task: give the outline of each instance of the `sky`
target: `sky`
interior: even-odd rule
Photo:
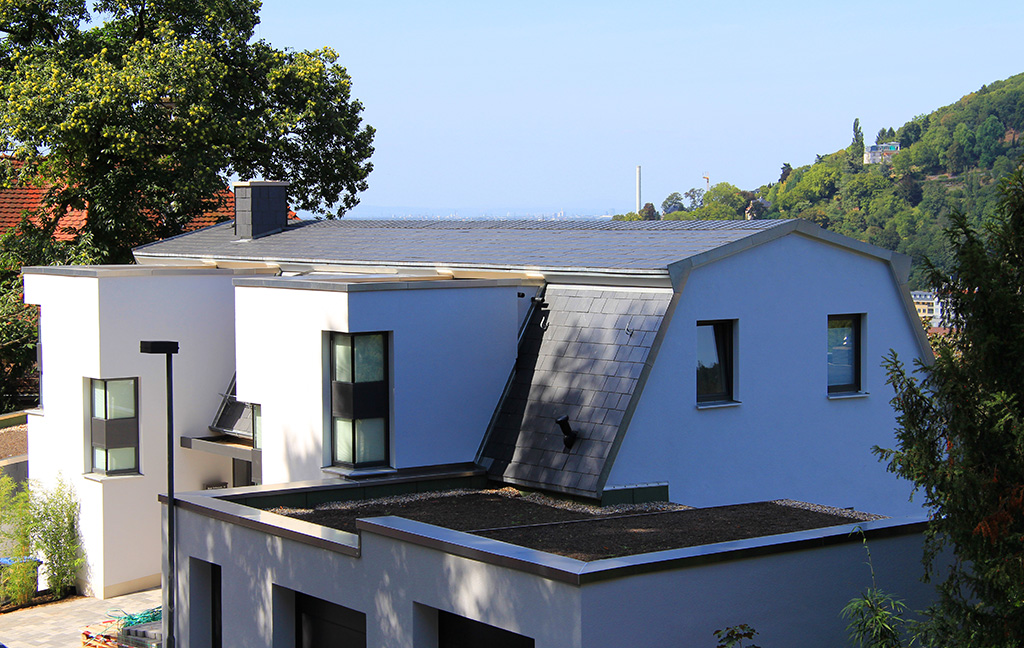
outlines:
[[[951,103],[986,84],[1024,71],[1019,42],[1024,22],[1024,4],[1018,0],[986,2],[747,2],[520,0],[514,2],[295,0],[265,0],[256,36],[280,48],[303,50],[332,47],[352,78],[352,95],[363,104],[363,119],[376,129],[369,188],[349,215],[360,217],[451,216],[536,217],[620,214],[635,209],[636,167],[642,167],[642,200],[658,207],[670,193],[725,181],[747,190],[777,180],[783,163],[799,166],[850,144],[853,119],[857,117],[870,144],[880,128],[897,128],[911,118]]]

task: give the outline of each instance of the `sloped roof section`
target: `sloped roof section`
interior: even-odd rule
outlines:
[[[41,205],[47,188],[27,185],[19,185],[14,187],[0,189],[0,232],[20,224],[23,214],[35,212]],[[220,205],[198,216],[185,225],[185,231],[194,231],[234,218],[234,193],[226,188],[220,195]],[[53,238],[62,241],[73,241],[81,228],[85,226],[87,216],[85,210],[71,209],[62,218]],[[38,223],[38,218],[30,218],[34,222]]]
[[[740,221],[645,221],[571,220],[542,221],[444,220],[341,220],[329,221],[301,221],[276,234],[248,241],[236,241],[231,223],[139,247],[134,252],[139,261],[206,258],[273,263],[293,263],[430,267],[466,267],[502,270],[587,271],[634,273],[664,272],[668,265],[791,222],[780,220]]]
[[[621,432],[627,408],[638,387],[641,375],[673,294],[669,290],[607,289],[549,285],[544,296],[547,305],[535,310],[523,336],[513,380],[481,454],[492,475],[507,482],[597,498],[600,476],[616,438]],[[566,415],[578,438],[570,449],[566,449],[556,419]]]

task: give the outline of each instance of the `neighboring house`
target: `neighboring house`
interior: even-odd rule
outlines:
[[[863,164],[891,163],[892,158],[900,149],[900,144],[897,140],[896,142],[889,142],[865,146],[863,157]]]
[[[133,266],[25,268],[26,300],[42,306],[44,406],[29,419],[31,476],[73,475],[79,491],[91,592],[103,597],[152,584],[159,578],[159,507],[154,500],[165,484],[164,361],[139,353],[139,340],[176,340],[181,347],[174,361],[177,489],[257,483],[254,493],[409,483],[409,479],[467,474],[605,504],[661,496],[698,507],[787,498],[918,520],[921,506],[907,501],[912,486],[888,474],[869,449],[893,444],[894,418],[879,361],[892,348],[906,360],[931,354],[906,286],[909,259],[799,221],[287,221],[283,185],[253,182],[238,186],[236,221],[140,247]],[[362,540],[256,511],[209,494],[180,498],[177,540],[180,642],[197,647],[213,623],[248,646],[294,642],[295,600],[306,595],[362,613],[369,645],[414,645],[444,610],[536,638],[536,646],[628,644],[614,625],[652,595],[677,591],[679,573],[621,582],[624,573],[663,573],[663,560],[649,556],[592,567],[507,548],[481,547],[444,533],[423,548],[419,540],[439,532],[394,520],[365,525]],[[744,586],[735,566],[706,572],[716,588]],[[696,602],[675,601],[650,613],[667,620]],[[792,563],[791,555],[749,583],[770,588],[772,570]],[[916,536],[893,550],[903,557],[920,545]],[[210,596],[218,600],[216,620],[206,612]]]
[[[19,224],[24,214],[35,212],[42,204],[47,188],[34,186],[20,185],[15,187],[0,189],[0,233]],[[189,222],[185,227],[185,231],[192,231],[234,218],[234,194],[226,188],[223,193],[221,206],[205,213]],[[53,234],[54,239],[62,241],[71,241],[76,237],[78,232],[86,223],[86,211],[71,209],[61,219],[60,225]],[[33,217],[34,223],[39,221]]]
[[[937,296],[934,291],[912,291],[911,294],[917,314],[929,329],[937,328],[941,326],[942,316],[942,302]]]

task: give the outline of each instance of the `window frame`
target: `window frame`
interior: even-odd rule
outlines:
[[[139,377],[118,377],[116,378],[89,378],[88,383],[89,411],[90,418],[89,435],[89,467],[91,473],[110,476],[121,475],[140,474],[139,429]],[[110,417],[110,396],[109,383],[131,381],[132,385],[132,416]],[[113,450],[123,450],[131,448],[133,459],[131,467],[111,470],[107,468],[109,464],[109,452]],[[96,416],[96,387],[99,382],[103,384],[103,416]],[[96,458],[98,449],[104,452],[104,466],[98,466]]]
[[[351,332],[332,331],[326,336],[329,347],[327,355],[328,365],[327,377],[330,384],[330,406],[327,439],[330,445],[330,465],[354,469],[389,467],[391,459],[390,420],[391,416],[390,379],[390,335],[385,331]],[[381,380],[365,381],[356,380],[360,374],[356,339],[381,336],[380,371]],[[357,461],[365,439],[359,435],[360,421],[382,421],[383,456],[364,461]],[[335,340],[340,337],[349,337],[347,365],[351,381],[336,380],[337,359],[335,355],[339,347]],[[348,422],[348,446],[351,450],[351,461],[339,457],[338,422]]]
[[[826,379],[828,396],[863,393],[863,375],[862,371],[863,357],[863,323],[864,313],[845,313],[843,314],[829,314],[827,320],[827,369],[834,365],[830,360],[834,348],[828,338],[828,330],[833,328],[833,322],[848,321],[852,322],[853,336],[853,344],[851,365],[853,369],[853,382],[833,384],[830,370],[827,373]]]
[[[700,327],[710,327],[713,333],[718,363],[721,368],[724,391],[701,393],[701,381],[695,375],[696,383],[695,389],[697,406],[702,406],[725,403],[734,403],[736,391],[735,384],[735,340],[736,320],[698,320],[696,324],[698,337]],[[699,373],[700,365],[699,358],[696,364],[695,371]],[[699,340],[697,352],[699,353]]]

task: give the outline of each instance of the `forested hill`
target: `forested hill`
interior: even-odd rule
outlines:
[[[854,122],[851,146],[828,155],[820,155],[813,164],[794,168],[784,163],[779,180],[752,191],[742,191],[724,182],[705,193],[695,189],[685,193],[688,205],[679,194],[672,194],[663,204],[666,218],[743,218],[745,211],[758,218],[803,218],[842,234],[911,255],[915,261],[911,284],[915,288],[926,288],[921,261],[925,255],[942,268],[948,260],[942,231],[951,210],[960,209],[977,223],[996,206],[998,179],[1011,171],[1024,155],[1024,142],[1019,140],[1024,128],[1024,73],[1002,81],[997,81],[927,115],[919,115],[896,129],[884,128],[871,140],[876,143],[899,142],[900,150],[883,163],[865,164],[863,158],[865,144],[858,120]]]

